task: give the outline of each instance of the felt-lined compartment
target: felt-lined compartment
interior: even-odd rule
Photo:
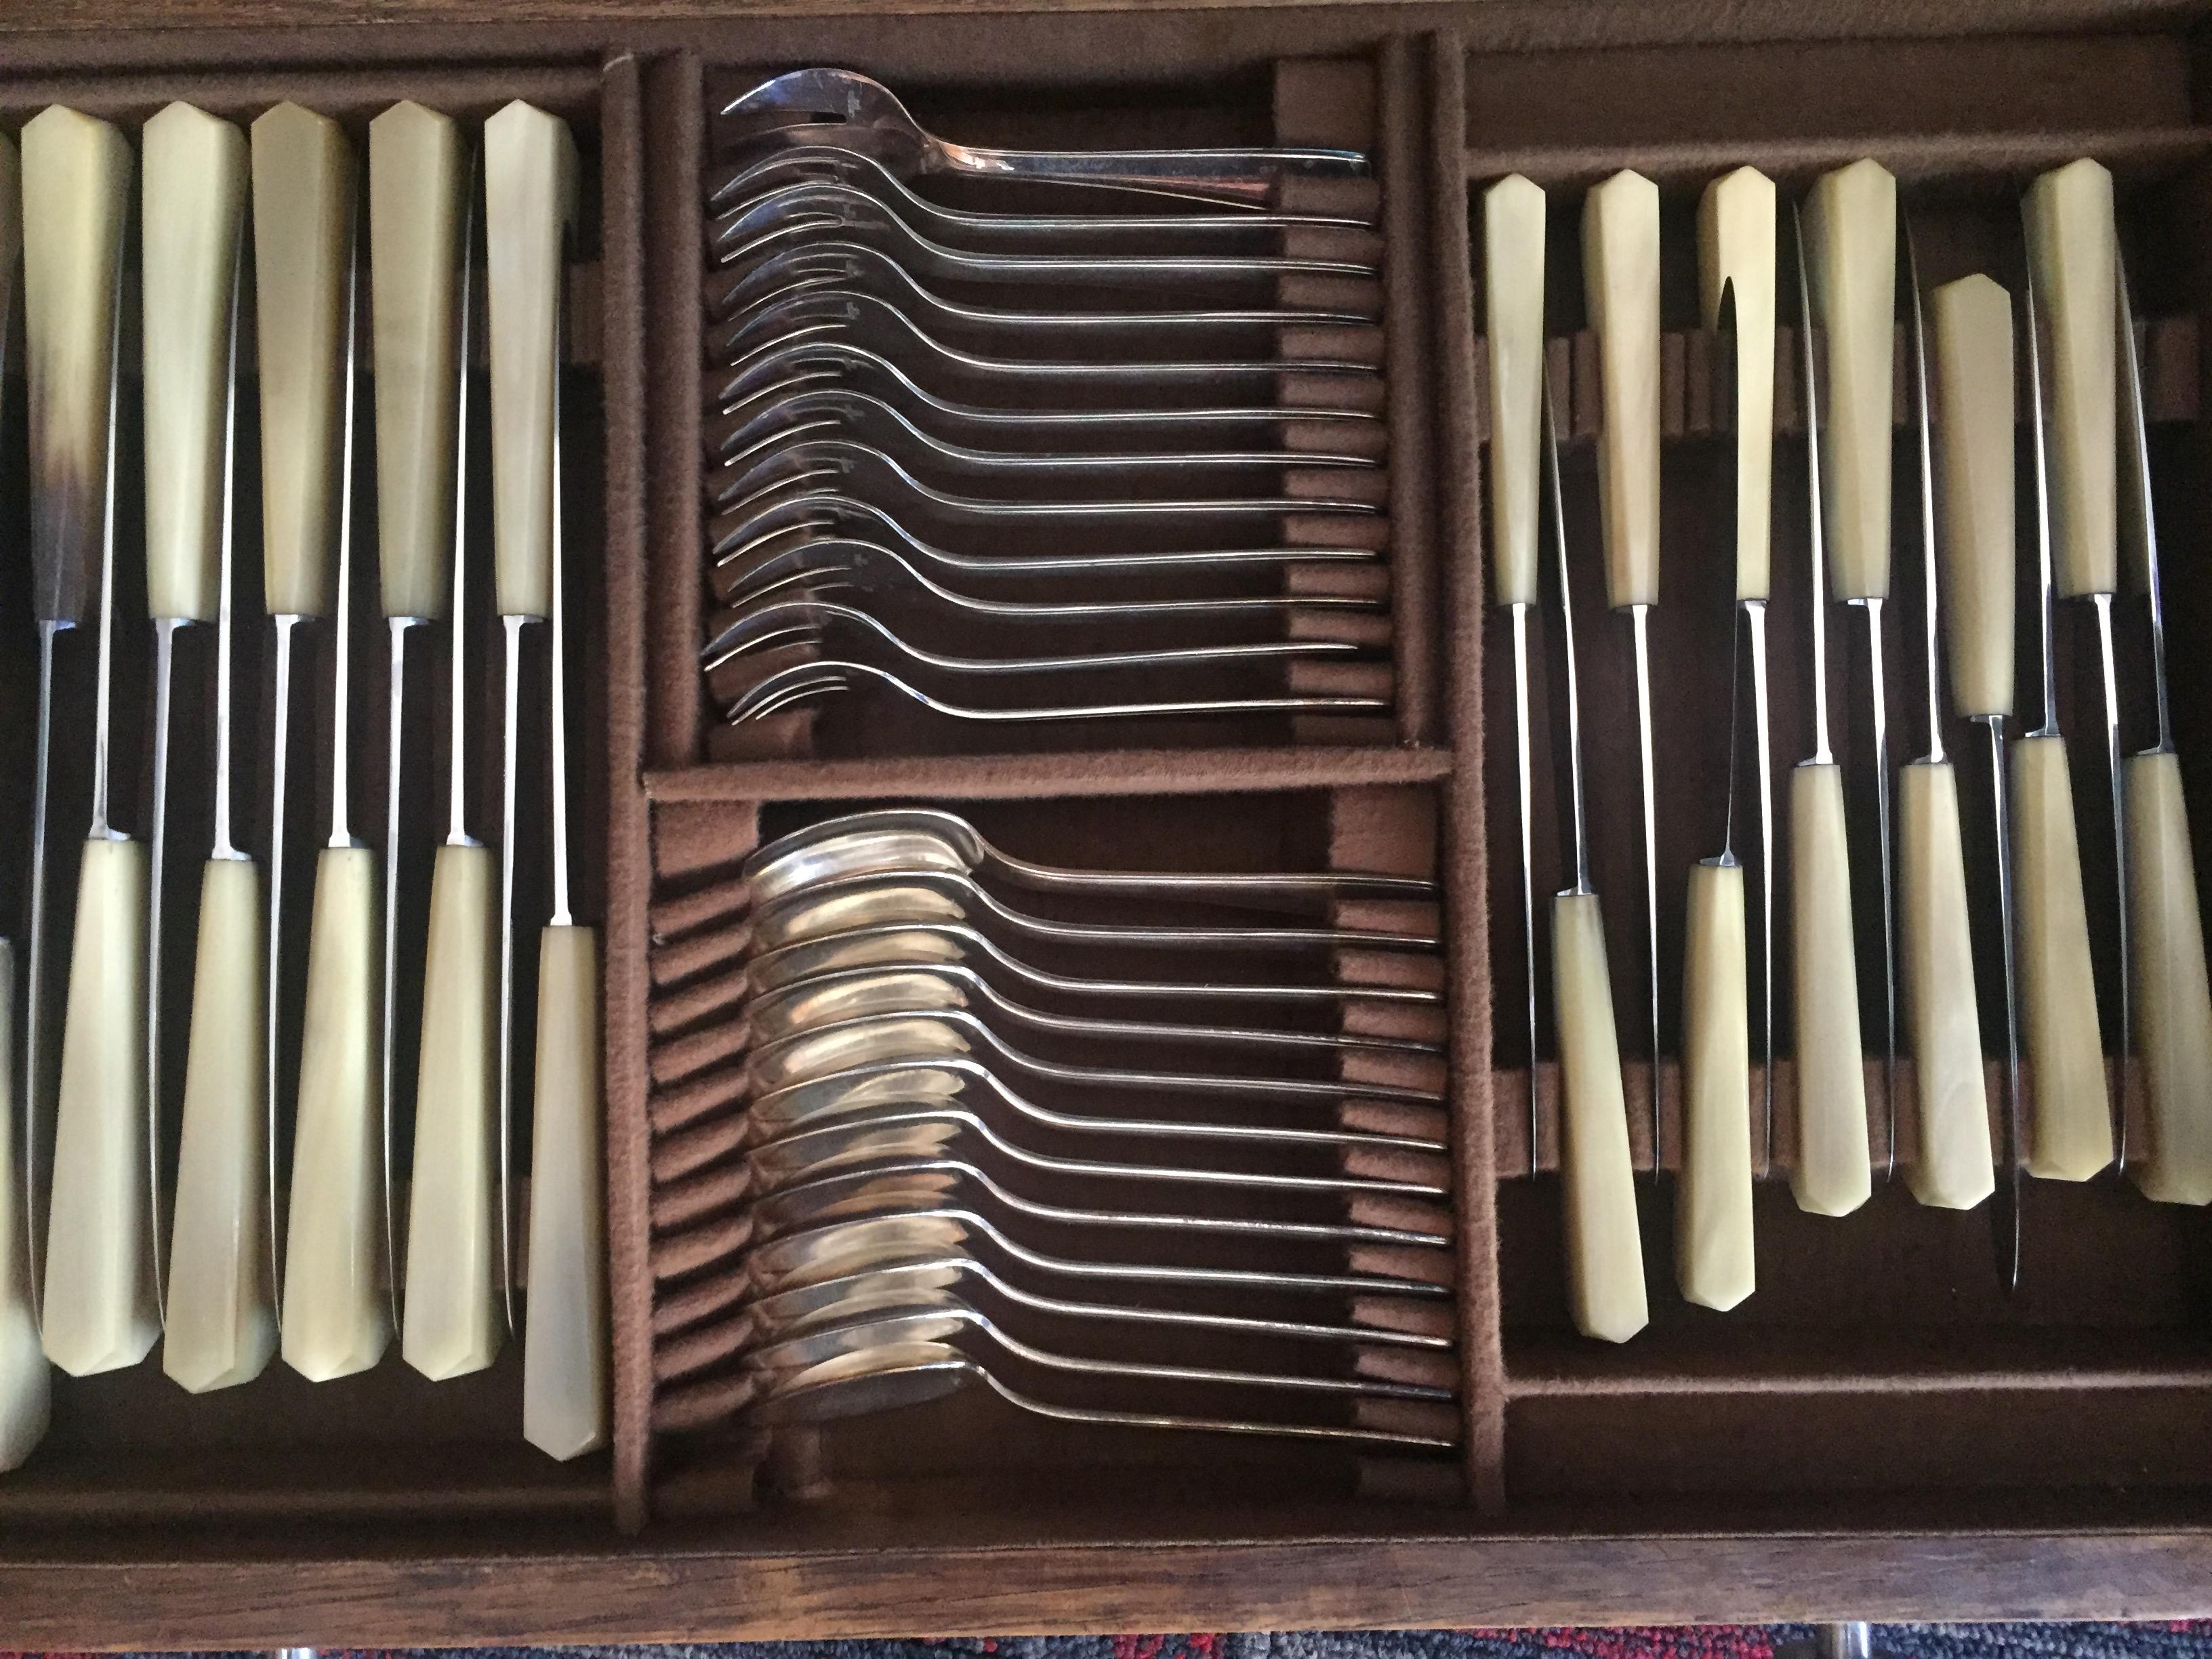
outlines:
[[[455,1510],[604,1527],[611,1490],[605,1454],[557,1466],[522,1441],[520,1334],[486,1373],[434,1385],[404,1366],[394,1346],[370,1372],[310,1385],[276,1358],[253,1383],[191,1398],[161,1373],[158,1352],[131,1370],[78,1380],[55,1374],[53,1425],[30,1463],[0,1483],[0,1513],[40,1523],[117,1522],[204,1513],[244,1526],[319,1516],[370,1519],[388,1525]],[[603,564],[635,564],[629,462],[607,465],[634,404],[635,297],[623,298],[635,252],[635,75],[526,65],[337,74],[282,70],[0,82],[0,117],[11,128],[52,101],[117,121],[137,148],[139,125],[175,98],[244,125],[286,98],[344,122],[365,180],[368,120],[400,98],[413,98],[474,126],[512,98],[523,97],[569,121],[584,155],[582,226],[572,258],[563,419],[570,616],[570,778],[577,914],[594,924],[606,911],[607,732],[620,726],[610,706]],[[177,642],[163,964],[166,1165],[173,1180],[199,885],[213,786],[214,628],[184,629]],[[118,425],[113,817],[143,841],[151,803],[151,630],[144,609],[137,376],[138,247],[135,178],[125,283],[122,404]],[[262,603],[258,406],[251,326],[241,331],[234,605],[234,833],[268,875],[272,631]],[[290,1157],[290,1108],[316,853],[330,835],[331,628],[311,622],[295,634],[283,918],[286,1100],[279,1127],[280,1174]],[[378,603],[370,333],[364,244],[353,538],[349,823],[358,840],[382,848],[389,639]],[[495,843],[500,823],[501,626],[492,616],[488,384],[479,366],[471,394],[468,825]],[[419,963],[432,844],[446,806],[448,657],[445,629],[415,629],[410,641],[399,960]],[[49,967],[55,987],[64,981],[91,747],[70,736],[90,724],[94,633],[66,636],[58,653],[53,814],[50,823]],[[522,677],[517,861],[517,1032],[526,1037],[535,1002],[536,925],[550,887],[544,800],[548,651],[543,628],[528,631]],[[8,867],[27,869],[36,651],[28,628],[8,630],[5,697],[24,714],[0,732],[0,763],[26,787],[7,792],[0,836]],[[517,1255],[526,1221],[530,1083],[526,1040],[516,1073]],[[398,1209],[404,1224],[412,1070],[399,1079]],[[400,1050],[411,1053],[420,1002],[418,974],[401,974]],[[26,616],[27,560],[5,565],[5,613]],[[10,459],[9,541],[24,548],[21,463]],[[25,883],[10,883],[0,928],[27,937]],[[2,390],[9,432],[22,432],[21,369]],[[46,1010],[50,1056],[58,1052],[59,994]],[[475,355],[483,363],[482,268],[478,269]]]
[[[1470,58],[1467,165],[1473,225],[1489,182],[1517,169],[1550,188],[1548,312],[1581,662],[1594,879],[1605,898],[1637,1163],[1650,1168],[1644,895],[1629,634],[1603,607],[1592,443],[1601,423],[1594,342],[1581,323],[1581,191],[1620,166],[1644,169],[1662,189],[1664,590],[1652,626],[1658,727],[1662,1033],[1678,1031],[1684,871],[1721,845],[1729,697],[1733,468],[1719,352],[1697,317],[1694,211],[1703,185],[1737,164],[1761,166],[1784,189],[1773,590],[1769,612],[1778,798],[1789,766],[1809,750],[1805,474],[1787,202],[1826,168],[1870,154],[1899,173],[1926,289],[1982,268],[2020,292],[2019,193],[2036,173],[2088,153],[2114,169],[2145,356],[2170,629],[2205,604],[2185,551],[2203,532],[2197,368],[2207,147],[2189,95],[2189,60],[2174,42],[2130,36],[2079,42],[1839,43],[1782,55],[1722,48],[1574,56],[1575,73],[1633,115],[1612,143],[1589,131],[1590,100],[1561,98],[1568,58]],[[1999,1291],[1988,1212],[1923,1209],[1898,1183],[1843,1220],[1802,1215],[1778,1181],[1757,1192],[1758,1291],[1726,1316],[1686,1305],[1672,1285],[1672,1177],[1638,1181],[1652,1327],[1618,1350],[1577,1338],[1568,1328],[1556,1181],[1529,1176],[1526,1007],[1511,660],[1493,612],[1481,686],[1494,1045],[1492,1087],[1506,1481],[1513,1502],[1633,1496],[2204,1482],[2207,1470],[2162,1449],[2207,1387],[2203,1212],[2149,1203],[2109,1174],[2086,1186],[2030,1181],[2020,1293]],[[1871,1140],[1878,1172],[1886,1156],[1881,940],[1863,615],[1829,611],[1831,714],[1848,792]],[[2056,650],[2109,1048],[2117,966],[2111,844],[2093,618],[2062,602]],[[1893,491],[1893,590],[1885,630],[1893,762],[1926,752],[1919,473],[1909,427],[1900,428]],[[1540,898],[1565,882],[1565,763],[1556,592],[1547,532],[1542,616],[1534,627],[1535,890]],[[1952,717],[1942,735],[1959,773],[1986,1051],[2003,1052],[1985,733]],[[1792,1161],[1786,824],[1778,849],[1776,1167]],[[2198,795],[2212,784],[2197,663],[2173,653],[2177,739]],[[2131,747],[2148,739],[2148,631],[2139,599],[2118,609]],[[1558,1158],[1548,977],[1539,950],[1539,1166]],[[2021,710],[2038,699],[2032,568],[2020,603]],[[1679,1075],[1663,1053],[1661,1164],[1680,1164]],[[1916,1145],[1909,1043],[1900,1042],[1896,1132],[1900,1167]],[[2022,350],[2020,535],[2032,565],[2034,526]],[[1758,844],[1749,775],[1735,823],[1738,854]],[[1900,329],[1898,417],[1909,418],[1911,381]],[[1991,1064],[1991,1111],[2002,1110],[2002,1066]],[[1753,1075],[1761,1053],[1753,977]],[[1753,1160],[1764,1151],[1754,1093]]]

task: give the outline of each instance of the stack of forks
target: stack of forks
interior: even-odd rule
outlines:
[[[848,72],[813,69],[756,86],[723,108],[721,160],[707,182],[708,617],[702,659],[711,698],[732,726],[763,721],[847,692],[913,704],[959,724],[1382,714],[1389,708],[1377,237],[1364,156],[1344,151],[981,152],[927,135],[884,88]]]
[[[1457,1442],[1444,1113],[1434,1089],[1437,994],[1419,959],[1436,951],[1432,884],[1380,875],[1120,872],[1039,866],[1001,850],[952,812],[896,806],[830,817],[769,842],[745,862],[743,927],[744,966],[716,1020],[744,1030],[742,1113],[689,1135],[717,1143],[686,1177],[661,1185],[656,1216],[739,1214],[708,1256],[655,1264],[669,1285],[656,1311],[659,1428],[826,1421],[986,1387],[1017,1407],[1060,1421],[1267,1435],[1427,1451]]]

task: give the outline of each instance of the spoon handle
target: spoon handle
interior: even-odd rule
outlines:
[[[259,1375],[276,1347],[275,1309],[267,1249],[267,1134],[262,1022],[261,886],[258,868],[248,860],[215,858],[204,866],[170,1255],[167,1329],[162,1358],[164,1373],[190,1392],[200,1393],[243,1383]]]
[[[498,1226],[495,1132],[495,966],[492,951],[496,860],[489,848],[448,842],[438,849],[434,866],[415,1121],[415,1152],[408,1226],[401,1352],[409,1364],[435,1381],[483,1370],[495,1359],[506,1333],[497,1299]]]
[[[609,1346],[602,1165],[603,1105],[600,1097],[599,961],[597,935],[588,927],[555,925],[541,933],[532,1204],[527,1250],[530,1297],[525,1338],[524,1422],[526,1438],[556,1459],[572,1458],[604,1444],[609,1431]]]
[[[1683,1160],[1676,1212],[1677,1280],[1685,1300],[1723,1311],[1735,1306],[1755,1289],[1750,1121],[1751,1103],[1744,867],[1702,861],[1690,867],[1687,902],[1683,1050]]]
[[[2034,1080],[2031,1173],[2045,1179],[2086,1180],[2112,1161],[2114,1147],[2068,759],[2062,736],[2031,733],[2013,744],[2014,823],[2016,850],[2019,956],[2027,1049]]]
[[[319,854],[313,903],[292,1169],[283,1303],[283,1355],[289,1367],[316,1382],[367,1370],[380,1359],[391,1336],[389,1304],[382,1280],[386,1255],[380,1030],[376,970],[379,908],[377,854],[367,847],[333,847]]]
[[[1648,1323],[1648,1310],[1623,1079],[1614,1022],[1600,899],[1592,891],[1559,894],[1553,902],[1554,989],[1565,1109],[1562,1169],[1570,1297],[1574,1323],[1584,1335],[1615,1342],[1626,1341]]]
[[[1364,179],[1369,171],[1365,156],[1356,152],[1334,149],[1278,148],[1114,151],[1035,151],[972,147],[938,142],[921,152],[922,171],[1137,191],[1200,201],[1239,204],[1259,209],[1269,205],[1281,180],[1290,177],[1340,179]]]

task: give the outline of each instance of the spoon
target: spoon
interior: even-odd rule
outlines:
[[[898,227],[895,239],[908,238],[957,257],[1013,257],[1067,266],[1131,265],[1143,271],[1171,265],[1197,276],[1296,272],[1372,276],[1378,267],[1375,257],[1319,259],[1273,254],[1210,252],[1164,256],[1110,246],[1095,253],[1037,255],[1021,252],[1024,243],[1060,247],[1087,240],[1115,244],[1154,240],[1266,241],[1282,232],[1344,224],[1293,214],[1135,216],[966,211],[942,206],[906,191],[878,193],[844,179],[799,177],[782,180],[722,208],[707,227],[708,250],[732,260],[779,237],[787,227],[828,220],[857,239],[889,225]],[[1371,245],[1376,239],[1363,227],[1352,227],[1361,240]]]
[[[1431,952],[1438,943],[1433,935],[1352,927],[1189,927],[1066,921],[1030,915],[1006,906],[978,884],[969,868],[912,866],[913,859],[944,860],[944,854],[919,843],[913,855],[878,848],[872,841],[865,849],[836,848],[793,870],[764,876],[752,886],[756,908],[752,926],[753,950],[763,953],[789,944],[886,923],[995,923],[1033,939],[1091,949],[1164,949],[1185,951],[1229,950],[1299,951],[1357,947]],[[1376,890],[1347,886],[1346,896]]]
[[[1230,235],[1309,228],[1370,228],[1367,221],[1351,216],[1303,212],[1171,213],[1146,216],[1092,213],[1050,216],[1037,214],[964,215],[954,213],[921,196],[882,160],[862,150],[830,144],[795,144],[744,163],[712,169],[704,204],[710,211],[729,212],[793,180],[832,179],[868,191],[919,216],[943,214],[953,223],[972,216],[1006,222],[1021,228],[1041,227],[1052,237],[1142,234]]]
[[[905,177],[941,175],[1044,181],[1136,190],[1209,202],[1263,206],[1281,180],[1291,178],[1345,179],[1369,177],[1368,159],[1356,151],[1280,147],[1119,151],[1030,151],[962,146],[926,132],[889,88],[866,76],[844,70],[811,67],[775,76],[727,101],[718,113],[751,124],[750,143],[779,129],[802,128],[808,146],[823,143],[834,125],[836,143],[855,149],[864,144]]]

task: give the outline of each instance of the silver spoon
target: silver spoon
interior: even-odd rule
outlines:
[[[1083,411],[974,411],[931,399],[920,404],[921,421],[890,401],[825,377],[814,380],[765,388],[708,420],[704,434],[708,455],[717,461],[746,451],[767,437],[799,426],[836,432],[888,453],[922,457],[936,466],[963,473],[1073,472],[1081,474],[1281,471],[1287,469],[1375,469],[1382,464],[1379,455],[1300,448],[1131,450],[1070,447],[1100,434],[1083,428]],[[967,428],[957,435],[1004,442],[1014,437],[1049,438],[1056,447],[1040,450],[982,448],[953,440],[943,428]],[[1122,411],[1151,422],[1192,427],[1200,423],[1175,410]],[[1122,435],[1138,422],[1126,418],[1120,426],[1103,428],[1109,435]]]
[[[979,1382],[1017,1408],[1056,1420],[1110,1425],[1308,1439],[1445,1450],[1457,1445],[1455,1438],[1376,1428],[1293,1425],[1060,1406],[1017,1391],[949,1343],[910,1340],[889,1343],[802,1369],[771,1373],[745,1410],[748,1421],[764,1425],[821,1423],[929,1402]]]
[[[1309,212],[1245,211],[1215,213],[1182,212],[1141,215],[1121,213],[963,215],[923,198],[880,159],[862,150],[829,143],[792,145],[750,161],[712,169],[704,203],[710,211],[731,212],[794,180],[836,179],[877,196],[918,220],[941,213],[954,222],[973,216],[1012,222],[1023,231],[1033,227],[1052,238],[1139,234],[1235,236],[1313,228],[1369,229],[1369,222],[1352,216]]]
[[[1085,997],[1311,1003],[1331,1006],[1373,1000],[1433,1006],[1442,1003],[1441,993],[1424,988],[1336,982],[1239,984],[1212,980],[1182,981],[1076,977],[1050,973],[1024,963],[974,928],[943,921],[875,924],[769,950],[754,957],[745,968],[754,990],[764,994],[812,977],[854,969],[927,962],[982,963],[1038,990]]]
[[[965,1009],[939,1009],[925,1014],[871,1014],[819,1025],[752,1045],[747,1064],[757,1093],[871,1062],[899,1059],[933,1059],[975,1053],[989,1056],[989,1061],[1038,1079],[1066,1085],[1127,1089],[1158,1094],[1217,1093],[1247,1098],[1328,1102],[1361,1098],[1423,1105],[1440,1104],[1443,1096],[1432,1090],[1347,1079],[1320,1079],[1185,1072],[1153,1072],[1060,1063],[1016,1050],[989,1025]]]
[[[716,323],[800,291],[823,287],[872,293],[957,331],[1038,332],[1064,338],[1100,339],[1139,348],[1164,335],[1195,331],[1216,336],[1232,331],[1251,334],[1255,343],[1272,348],[1276,330],[1304,326],[1374,326],[1371,313],[1340,306],[1290,305],[1129,310],[1024,309],[971,304],[939,295],[883,250],[860,243],[834,240],[795,246],[759,262],[735,278],[721,273],[708,278],[707,317]]]
[[[789,869],[750,882],[756,908],[751,922],[751,949],[763,953],[792,944],[880,924],[950,923],[1000,927],[1035,940],[1091,950],[1235,951],[1299,954],[1357,947],[1428,953],[1437,948],[1437,936],[1358,927],[1180,926],[1061,921],[1015,910],[979,884],[969,868],[958,866],[921,837],[911,855],[866,840],[854,848],[828,848]],[[1346,896],[1379,890],[1346,887]],[[933,857],[938,867],[916,866]]]
[[[920,244],[958,257],[1048,260],[1054,266],[1133,265],[1144,270],[1177,267],[1197,276],[1305,272],[1372,277],[1378,267],[1374,257],[1318,259],[1279,254],[1227,252],[1211,246],[1201,253],[1157,254],[1141,245],[1167,242],[1267,242],[1282,232],[1333,225],[1297,215],[1188,216],[1053,215],[957,210],[927,201],[908,191],[898,194],[872,191],[842,178],[790,177],[722,208],[707,225],[708,249],[732,260],[777,240],[785,228],[828,220],[856,240],[890,226],[901,246]],[[1057,249],[1088,242],[1109,244],[1093,252],[1037,255],[1023,250],[1039,242]],[[1352,228],[1361,241],[1375,240],[1364,226]]]
[[[866,1015],[933,1012],[950,1008],[981,1008],[1013,1024],[1055,1035],[1100,1041],[1119,1040],[1322,1050],[1368,1049],[1430,1056],[1441,1052],[1435,1043],[1346,1031],[1319,1031],[1093,1018],[1042,1011],[1015,1001],[965,965],[936,963],[848,969],[818,975],[776,989],[756,992],[746,1004],[745,1017],[753,1041],[763,1042],[823,1024]]]
[[[1337,1129],[1312,1130],[1272,1123],[1240,1124],[1167,1119],[1127,1119],[1054,1111],[1030,1103],[988,1067],[960,1056],[872,1061],[769,1091],[752,1100],[746,1111],[746,1128],[753,1140],[763,1143],[802,1130],[892,1108],[948,1104],[980,1093],[984,1106],[996,1104],[1046,1128],[1078,1133],[1109,1133],[1170,1139],[1250,1141],[1280,1146],[1434,1154],[1448,1150],[1442,1141],[1431,1138]]]
[[[809,145],[830,139],[855,149],[862,143],[907,177],[940,175],[1040,181],[1132,189],[1205,201],[1264,206],[1279,182],[1286,178],[1363,179],[1370,174],[1365,155],[1348,150],[1282,147],[1121,151],[1030,151],[962,146],[926,132],[890,89],[867,76],[839,69],[811,68],[787,72],[756,86],[724,104],[719,114],[753,125],[750,143],[778,128],[803,127]]]

